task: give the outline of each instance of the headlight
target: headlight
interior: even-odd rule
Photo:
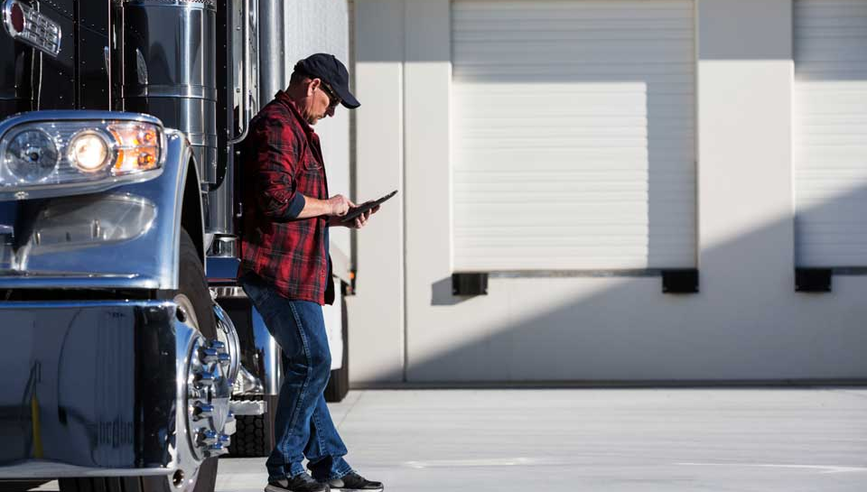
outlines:
[[[109,164],[110,152],[109,144],[106,138],[96,131],[84,130],[75,135],[70,142],[68,152],[70,162],[79,170],[87,173],[99,171],[103,169]]]
[[[55,144],[44,131],[33,129],[17,132],[6,147],[4,159],[8,171],[16,178],[19,183],[37,183],[44,180],[55,171],[58,163],[58,153]]]
[[[165,134],[159,121],[151,117],[137,116],[138,119],[88,120],[59,119],[54,121],[27,121],[16,125],[11,120],[7,131],[0,131],[0,200],[13,198],[20,199],[38,196],[57,195],[52,189],[62,185],[65,194],[88,193],[106,189],[118,183],[152,178],[160,173],[165,145]]]

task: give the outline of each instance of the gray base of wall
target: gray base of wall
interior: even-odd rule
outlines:
[[[867,387],[867,379],[786,379],[784,380],[731,380],[641,381],[555,381],[495,382],[486,381],[472,382],[392,382],[372,383],[358,382],[350,384],[352,390],[390,389],[397,390],[440,389],[558,389],[603,388],[677,388],[780,387]]]

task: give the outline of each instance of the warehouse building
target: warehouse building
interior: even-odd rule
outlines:
[[[356,293],[348,303],[350,375],[354,387],[412,384],[742,382],[864,381],[867,377],[867,89],[867,0],[356,0],[348,5],[355,85],[362,106],[355,115],[353,148],[355,197],[364,200],[401,190],[355,238]]]

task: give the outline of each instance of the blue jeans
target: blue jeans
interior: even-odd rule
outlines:
[[[348,452],[331,418],[324,396],[331,369],[331,359],[321,305],[313,302],[286,299],[278,294],[270,284],[253,274],[246,274],[238,280],[265,322],[271,334],[282,348],[283,382],[280,390],[275,425],[275,446],[266,462],[270,482],[305,473],[302,461],[306,456],[311,474],[319,481],[341,478],[353,470],[343,458]]]

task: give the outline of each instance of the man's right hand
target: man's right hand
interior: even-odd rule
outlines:
[[[346,197],[338,194],[328,199],[327,201],[329,208],[329,215],[336,216],[343,216],[347,214],[350,208],[355,207],[355,204]]]

